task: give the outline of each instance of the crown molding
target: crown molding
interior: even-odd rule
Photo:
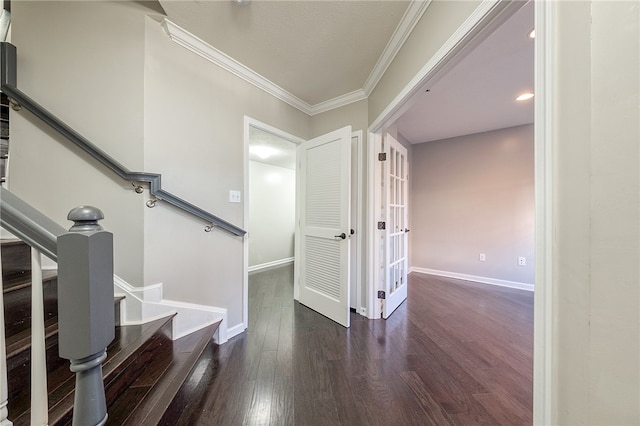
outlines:
[[[255,86],[256,87],[296,108],[310,116],[318,114],[351,104],[367,98],[373,90],[430,4],[432,0],[414,0],[408,7],[384,50],[362,88],[357,90],[314,105],[311,105],[237,61],[168,19],[164,18],[161,23],[164,30],[172,41]]]
[[[369,96],[378,83],[409,36],[427,9],[432,0],[414,0],[408,7],[384,50],[363,86],[362,90]]]
[[[166,33],[172,41],[220,67],[290,105],[307,114],[312,116],[312,106],[239,62],[214,47],[176,24],[165,18],[161,24]]]
[[[314,105],[311,108],[311,116],[335,109],[362,100],[367,99],[368,97],[364,90],[361,89],[354,91]]]

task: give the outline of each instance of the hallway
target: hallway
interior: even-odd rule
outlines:
[[[249,275],[249,330],[221,346],[210,344],[191,375],[162,419],[162,425],[237,425],[241,424],[300,425],[417,425],[532,424],[533,293],[413,273],[409,281],[409,297],[388,320],[368,320],[352,312],[351,329],[345,329],[293,300],[293,267],[289,266]]]

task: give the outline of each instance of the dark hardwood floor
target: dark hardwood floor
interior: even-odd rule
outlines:
[[[368,320],[354,313],[350,329],[345,329],[293,300],[292,267],[285,267],[249,276],[249,330],[221,346],[210,344],[161,421],[163,425],[442,425],[519,425],[532,423],[533,294],[528,292],[418,274],[410,276],[409,297],[388,320]]]

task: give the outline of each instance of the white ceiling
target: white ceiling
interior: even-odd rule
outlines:
[[[359,91],[370,85],[381,58],[388,55],[402,28],[406,29],[415,5],[403,0],[360,1],[308,0],[279,1],[255,0],[243,6],[232,0],[159,0],[169,19],[242,64],[312,106]],[[519,125],[533,122],[533,101],[516,104],[514,99],[520,92],[533,89],[533,41],[526,36],[533,27],[533,2],[529,2],[449,72],[428,87],[428,91],[396,123],[398,131],[413,144]]]
[[[516,97],[524,92],[534,92],[534,40],[527,36],[534,27],[534,2],[529,2],[519,10],[437,82],[428,86],[419,99],[396,123],[397,130],[411,143],[420,143],[532,123],[534,115],[534,99],[522,102],[515,101]]]
[[[249,160],[259,162],[289,169],[295,170],[296,152],[297,145],[294,143],[266,131],[250,126],[249,129]],[[267,147],[271,150],[271,154],[267,158],[263,158],[256,154],[254,147]]]

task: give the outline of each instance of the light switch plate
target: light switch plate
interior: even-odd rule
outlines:
[[[241,192],[236,190],[230,190],[229,193],[229,202],[234,203],[240,203],[241,201]]]

